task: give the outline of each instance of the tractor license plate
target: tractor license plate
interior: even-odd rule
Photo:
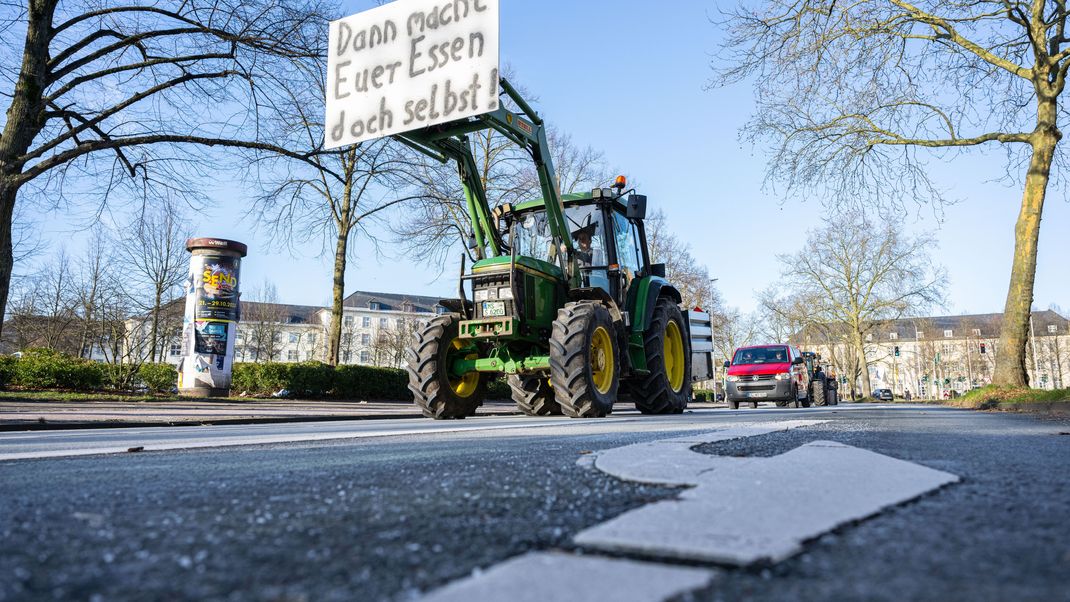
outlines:
[[[768,393],[760,392],[762,393],[750,393],[749,392],[748,397],[760,398],[764,398],[768,396]]]
[[[491,302],[483,302],[482,311],[484,317],[503,317],[506,315],[505,308],[505,301],[493,301]]]

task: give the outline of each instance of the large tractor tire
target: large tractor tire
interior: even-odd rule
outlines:
[[[657,300],[651,321],[644,335],[644,346],[649,374],[636,380],[631,388],[636,408],[643,414],[678,414],[684,411],[691,396],[690,366],[691,358],[687,341],[688,331],[679,307],[669,299],[662,297]]]
[[[475,414],[477,408],[482,405],[486,392],[486,384],[483,375],[479,371],[457,376],[450,373],[450,369],[456,359],[473,359],[478,357],[478,350],[472,342],[458,338],[460,315],[448,314],[432,319],[416,336],[415,341],[407,352],[407,369],[409,377],[409,389],[413,393],[415,403],[425,417],[437,419],[462,419]]]
[[[535,416],[558,415],[562,414],[561,406],[556,401],[553,390],[547,378],[536,375],[509,375],[507,380],[511,390],[512,398],[522,412],[529,416]]]
[[[550,341],[551,384],[556,400],[565,415],[575,418],[604,417],[610,413],[618,391],[620,376],[620,352],[612,319],[607,309],[599,303],[582,301],[567,304],[558,311]]]
[[[821,379],[814,379],[810,385],[810,398],[812,401],[814,406],[824,406],[829,405],[828,401],[825,381]]]

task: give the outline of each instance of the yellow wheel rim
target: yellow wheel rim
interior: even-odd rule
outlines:
[[[604,327],[600,326],[595,329],[591,339],[590,358],[590,364],[593,384],[602,395],[609,392],[613,383],[615,372],[615,360],[612,342],[610,335]]]
[[[685,361],[683,340],[681,332],[676,322],[670,320],[667,325],[664,338],[664,359],[666,375],[671,389],[675,392],[679,392],[683,388]]]
[[[456,378],[452,376],[448,378],[449,385],[455,395],[461,398],[465,398],[469,397],[475,393],[478,387],[481,375],[477,372],[470,372]],[[453,353],[447,355],[448,358],[464,347],[460,340],[455,339],[451,343]],[[478,353],[469,353],[463,359],[478,359]]]

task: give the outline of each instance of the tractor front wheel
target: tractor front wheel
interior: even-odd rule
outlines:
[[[680,308],[668,298],[662,297],[657,300],[651,321],[644,335],[644,344],[648,375],[640,378],[634,385],[633,392],[636,409],[645,414],[663,414],[682,413],[687,406],[691,394],[689,346],[687,342],[687,329]]]
[[[454,361],[461,359],[478,359],[479,351],[473,343],[459,338],[459,315],[449,314],[432,319],[416,336],[415,341],[407,353],[407,368],[409,379],[409,389],[413,393],[415,403],[425,417],[437,419],[462,419],[475,414],[477,408],[482,405],[485,395],[485,380],[482,374],[474,371],[458,375],[453,372]]]
[[[565,415],[576,418],[604,417],[611,412],[619,388],[620,355],[615,328],[608,310],[598,303],[584,301],[569,303],[559,310],[550,341],[551,382],[555,398]]]
[[[507,380],[511,390],[512,398],[522,412],[529,416],[561,415],[562,411],[554,396],[554,393],[546,376],[532,375],[509,375]]]

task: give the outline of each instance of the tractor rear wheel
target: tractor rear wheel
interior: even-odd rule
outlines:
[[[437,419],[461,419],[475,414],[477,408],[483,404],[486,390],[484,376],[478,372],[471,372],[461,375],[452,374],[453,363],[459,359],[475,359],[479,357],[479,351],[473,343],[459,338],[460,315],[448,314],[433,319],[416,335],[414,343],[407,352],[407,368],[409,379],[409,389],[413,393],[415,403],[425,417]]]
[[[810,385],[810,398],[814,406],[824,406],[829,405],[826,392],[826,385],[824,380],[820,379],[814,379]]]
[[[620,355],[615,328],[608,310],[599,303],[583,301],[569,303],[559,310],[550,341],[551,382],[555,398],[565,415],[575,418],[586,417],[603,417],[611,412],[619,388]]]
[[[686,408],[691,395],[690,368],[691,359],[686,338],[688,331],[679,307],[668,298],[662,297],[657,300],[651,321],[644,335],[644,344],[648,374],[634,382],[632,392],[636,408],[644,414],[679,414]]]
[[[544,376],[532,375],[509,375],[507,380],[511,390],[512,398],[522,412],[529,416],[561,415],[561,407],[556,400],[548,379]]]

